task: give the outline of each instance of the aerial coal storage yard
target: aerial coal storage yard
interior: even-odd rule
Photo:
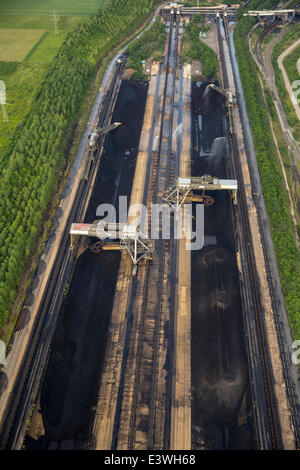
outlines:
[[[26,449],[59,449],[69,446],[73,448],[89,448],[90,424],[95,408],[106,343],[106,336],[109,323],[120,259],[120,251],[106,251],[96,254],[89,249],[82,248],[76,264],[70,285],[63,302],[48,364],[42,383],[38,409],[33,420],[31,431],[26,439]],[[122,122],[122,126],[110,134],[106,139],[102,157],[86,216],[85,221],[90,222],[96,219],[96,211],[99,204],[118,201],[119,195],[125,196],[130,194],[147,91],[147,86],[124,80],[121,86],[112,120]],[[41,417],[45,433],[36,440],[32,435],[39,426]]]
[[[298,34],[299,5],[293,0],[277,3],[275,11],[267,0],[215,5],[205,1],[160,4],[158,0],[99,0],[98,11],[86,11],[86,16],[61,18],[53,11],[51,18],[55,32],[48,30],[49,17],[41,14],[39,30],[28,33],[28,51],[7,65],[0,46],[0,100],[4,125],[0,123],[0,450],[107,451],[107,463],[136,465],[134,451],[150,451],[148,463],[199,463],[203,451],[256,451],[256,450],[300,449],[300,383],[295,340],[299,331],[299,223],[297,211],[298,126],[292,126],[294,110],[285,108],[277,75],[286,67],[286,82],[299,40],[292,42]],[[16,29],[36,24],[36,17],[10,18],[10,11],[0,5],[0,33],[6,20]],[[28,101],[26,111],[16,124],[11,117],[21,113],[16,98],[23,93]],[[32,89],[19,89],[20,74],[32,74]],[[1,133],[9,124],[12,137],[3,139]],[[22,212],[10,199],[13,195],[22,209]],[[6,103],[6,82],[10,102]],[[120,451],[126,451],[125,457],[119,457]]]
[[[201,250],[192,252],[192,365],[191,369],[192,379],[192,444],[194,449],[248,449],[255,448],[251,395],[242,321],[242,308],[236,259],[236,253],[234,223],[231,210],[230,195],[226,192],[221,191],[211,193],[215,200],[213,205],[205,208],[204,223],[204,245]],[[207,87],[207,83],[193,85],[192,101],[193,127],[192,175],[209,174],[222,178],[228,177],[230,165],[229,160],[225,118],[221,104],[222,98]]]

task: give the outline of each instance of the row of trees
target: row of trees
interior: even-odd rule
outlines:
[[[264,196],[272,232],[272,236],[278,264],[287,309],[291,325],[295,338],[300,338],[300,254],[296,246],[291,215],[289,209],[289,203],[280,166],[272,137],[267,111],[264,106],[264,101],[259,81],[257,67],[252,58],[249,50],[247,36],[255,20],[247,18],[242,18],[235,29],[234,38],[236,51],[246,102],[260,173]],[[269,0],[264,2],[257,0],[253,0],[250,8],[270,8],[273,3]]]
[[[59,179],[68,162],[67,147],[70,134],[91,80],[95,75],[98,61],[146,18],[157,0],[112,0],[110,6],[85,23],[78,26],[67,38],[49,68],[43,83],[36,97],[30,113],[25,122],[15,133],[13,141],[13,149],[7,165],[4,169],[0,181],[0,327],[4,324],[9,312],[20,278],[29,255],[34,248],[50,201],[57,187]]]

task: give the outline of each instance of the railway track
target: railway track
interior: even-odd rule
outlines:
[[[236,175],[238,180],[239,190],[238,196],[239,202],[238,206],[243,236],[243,245],[246,259],[248,260],[248,264],[250,287],[252,294],[252,299],[255,312],[256,326],[257,335],[261,359],[265,392],[267,401],[269,424],[273,449],[282,449],[282,441],[275,393],[266,335],[264,320],[256,269],[255,259],[252,246],[252,240],[247,207],[246,196],[237,140],[237,136],[234,132],[233,119],[231,115],[231,111],[229,111],[229,118],[231,122],[232,133],[231,138],[231,144]],[[229,88],[229,82],[227,77],[223,47],[219,25],[218,26],[218,35],[219,47],[221,54],[221,65],[223,69],[223,76],[225,80],[224,88]],[[269,31],[275,27],[273,23],[271,28],[267,28]],[[225,38],[228,39],[228,31]],[[230,45],[228,45],[230,52]]]
[[[259,36],[256,42],[255,47],[255,53],[260,63],[263,64],[263,59],[262,46],[263,42],[267,35],[273,31],[273,30],[283,22],[279,19],[277,19],[266,28],[265,28]]]
[[[175,242],[171,240],[155,240],[155,249],[151,263],[139,267],[138,276],[132,282],[130,300],[128,308],[127,327],[116,416],[112,448],[143,449],[157,449],[168,448],[170,436],[170,410],[171,366],[164,377],[165,360],[171,362],[172,348],[172,318],[174,307],[173,302],[175,298],[175,286],[170,279],[175,278],[176,260]],[[178,65],[178,46],[179,20],[171,17],[167,56],[160,72],[163,85],[163,96],[161,108],[154,112],[153,127],[160,119],[158,149],[150,149],[152,162],[148,172],[145,198],[150,215],[151,203],[161,203],[161,192],[174,182],[177,169],[176,155],[172,150],[173,116],[176,82],[176,72]],[[124,421],[130,419],[129,433],[120,437],[119,431],[124,428]],[[133,385],[128,394],[129,371],[135,375]],[[133,322],[140,314],[140,320],[137,329]],[[138,299],[144,299],[140,307]],[[130,364],[134,364],[134,373],[131,369]],[[168,324],[168,332],[164,331]]]
[[[89,188],[91,181],[97,171],[99,164],[105,137],[101,136],[99,146],[94,155],[94,162],[88,161],[89,166],[85,172],[85,177],[81,180],[66,226],[55,263],[51,273],[39,309],[28,346],[23,359],[17,379],[6,410],[6,415],[0,432],[0,449],[17,449],[21,447],[26,430],[26,422],[38,392],[47,363],[48,355],[63,295],[64,285],[72,264],[75,260],[70,248],[70,240],[69,231],[71,223],[75,220],[83,220],[90,194]],[[125,63],[125,57],[121,62],[116,64],[116,68],[110,86],[104,99],[98,122],[98,127],[103,127],[108,124],[111,118],[117,94],[117,83]]]
[[[276,328],[277,332],[283,368],[291,410],[293,424],[297,446],[297,448],[300,448],[300,418],[297,409],[297,403],[295,386],[290,374],[291,362],[290,354],[287,349],[286,340],[284,337],[282,330],[282,322],[278,306],[281,302],[275,290],[269,258],[267,254],[264,241],[264,236],[262,240],[265,256],[268,280],[270,288]],[[262,65],[261,45],[266,36],[270,33],[275,26],[273,24],[262,33],[258,39],[255,49],[256,56]],[[295,158],[292,150],[289,150],[291,161],[291,165],[293,176],[293,184],[295,185],[298,178],[297,172],[295,169]],[[296,208],[300,214],[300,202],[295,190],[295,194]],[[261,233],[263,233],[263,226],[259,211],[258,216]],[[258,48],[258,41],[261,40],[260,48]],[[280,24],[281,20],[278,20],[276,24]],[[298,3],[294,8],[300,7]],[[258,51],[260,51],[260,58],[258,55]],[[262,72],[264,69],[262,66]]]

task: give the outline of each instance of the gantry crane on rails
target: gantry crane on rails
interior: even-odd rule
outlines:
[[[236,99],[232,92],[230,90],[224,89],[212,83],[207,86],[220,94],[225,97],[227,102],[228,106],[232,107],[233,105],[237,104]]]
[[[237,180],[220,179],[209,175],[205,175],[198,177],[178,177],[174,186],[170,187],[163,195],[162,199],[177,211],[181,207],[184,202],[200,202],[207,206],[211,206],[214,202],[214,198],[206,194],[205,191],[226,190],[232,191],[233,201],[235,205],[237,201]],[[201,190],[201,194],[194,193]]]
[[[98,128],[94,129],[92,133],[89,136],[89,147],[92,151],[93,150],[97,147],[98,139],[100,135],[105,135],[109,133],[111,131],[122,125],[122,123],[120,122],[116,122],[114,123],[109,125],[102,128]]]
[[[94,162],[96,157],[96,151],[98,148],[100,144],[99,143],[99,139],[100,135],[105,135],[107,134],[118,127],[122,125],[122,123],[120,122],[115,122],[115,123],[105,126],[101,128],[95,128],[92,132],[88,137],[89,141],[87,144],[87,152],[88,154],[86,162],[84,175],[84,179],[88,180],[88,177],[91,166]]]
[[[90,244],[90,248],[95,254],[105,250],[125,250],[131,257],[133,264],[133,269],[132,274],[135,275],[137,271],[137,264],[143,259],[151,259],[151,255],[154,249],[154,242],[146,238],[142,233],[138,225],[130,225],[123,223],[113,223],[101,220],[97,220],[90,224],[82,223],[73,223],[70,230],[71,238],[71,246],[74,242],[74,237],[82,236],[99,238],[99,240],[93,244]]]

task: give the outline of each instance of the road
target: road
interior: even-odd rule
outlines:
[[[298,119],[300,120],[300,108],[298,102],[294,99],[292,99],[294,92],[283,64],[284,58],[289,54],[299,45],[300,45],[300,38],[296,41],[289,47],[278,57],[277,62],[280,69],[282,73],[285,85],[290,97],[291,101],[293,105]],[[299,59],[297,63],[298,69],[299,71],[299,68],[300,64]]]

